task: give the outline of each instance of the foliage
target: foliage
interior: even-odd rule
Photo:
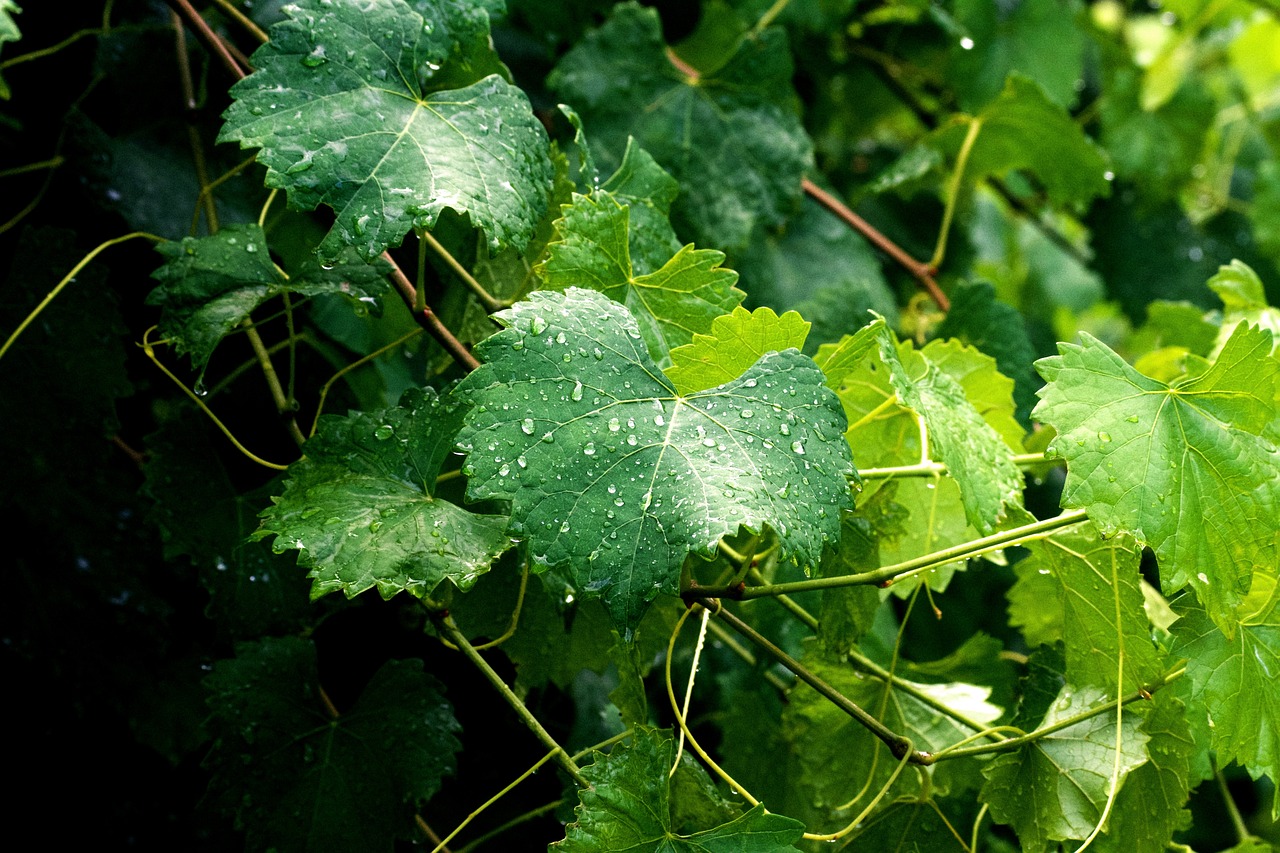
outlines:
[[[10,729],[68,755],[15,762],[24,817],[66,819],[66,766],[84,767],[77,816],[109,847],[278,850],[509,849],[680,851],[1266,849],[1280,841],[1280,299],[1280,13],[1267,2],[704,0],[700,4],[447,0],[50,4],[0,2],[0,243],[9,272],[0,295],[0,394],[11,541],[3,655],[16,689]]]

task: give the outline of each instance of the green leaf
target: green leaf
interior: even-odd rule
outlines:
[[[149,517],[163,530],[166,557],[188,556],[196,567],[202,584],[211,595],[205,612],[221,632],[236,640],[294,632],[307,625],[315,615],[309,600],[307,582],[291,560],[273,554],[264,543],[246,541],[257,525],[257,514],[269,501],[263,493],[237,494],[211,442],[203,415],[190,406],[181,418],[166,423],[147,440],[146,493],[155,502]]]
[[[1036,366],[1048,381],[1034,414],[1059,432],[1046,454],[1069,462],[1062,505],[1086,509],[1105,537],[1121,529],[1154,549],[1160,562],[1162,586],[1167,594],[1190,583],[1216,623],[1230,634],[1234,631],[1236,606],[1247,592],[1255,568],[1274,572],[1280,556],[1280,482],[1275,478],[1278,450],[1261,435],[1276,418],[1276,360],[1270,357],[1271,335],[1257,328],[1240,325],[1208,372],[1172,387],[1139,374],[1102,343],[1084,334],[1082,344],[1059,344],[1060,355],[1038,361]]]
[[[287,190],[293,208],[309,210],[324,202],[335,210],[336,222],[317,250],[323,259],[334,260],[350,245],[367,261],[399,243],[411,228],[430,229],[446,207],[468,215],[474,225],[487,233],[490,250],[526,245],[544,209],[552,175],[545,131],[532,113],[526,94],[499,76],[503,70],[489,43],[488,16],[483,9],[443,0],[390,0],[368,7],[353,0],[304,0],[285,9],[290,18],[271,27],[271,39],[252,56],[257,71],[231,88],[233,98],[219,140],[261,149],[256,159],[267,167],[267,185]]]
[[[311,569],[313,599],[338,590],[351,597],[375,586],[384,599],[404,590],[425,599],[445,578],[464,591],[512,544],[505,534],[505,517],[473,514],[435,496],[435,482],[466,408],[455,398],[440,399],[430,388],[408,390],[398,406],[384,411],[321,418],[319,431],[304,446],[306,457],[290,466],[283,494],[262,515],[262,526],[254,534],[255,540],[274,535],[273,551],[299,550],[299,562]]]
[[[820,350],[818,361],[832,383],[845,383],[852,366],[871,355],[872,345],[879,362],[888,372],[888,382],[899,402],[924,420],[928,433],[931,457],[947,465],[948,473],[959,485],[967,521],[982,533],[989,533],[1004,513],[1005,507],[1017,501],[1021,491],[1021,474],[1010,459],[1010,448],[969,399],[961,385],[942,362],[961,344],[934,342],[918,353],[907,343],[902,345],[882,321],[877,321],[835,347]],[[1012,391],[1012,383],[1004,378],[1004,398]],[[850,442],[856,446],[859,438],[850,434]],[[1020,435],[1021,431],[1015,424],[1011,428]]]
[[[308,263],[293,279],[284,276],[271,259],[263,229],[255,224],[229,224],[213,236],[160,243],[156,250],[168,260],[151,275],[161,284],[148,295],[147,303],[161,307],[160,333],[173,343],[178,352],[188,353],[197,369],[203,370],[219,341],[247,318],[255,308],[272,298],[288,292],[311,296],[323,293],[340,294],[365,306],[378,307],[377,299],[387,288],[385,263],[366,264],[346,251],[339,262],[324,268],[317,262]]]
[[[1280,311],[1268,305],[1263,283],[1252,268],[1237,259],[1228,264],[1220,267],[1218,273],[1208,280],[1207,286],[1217,294],[1224,304],[1223,322],[1213,352],[1220,351],[1240,323],[1247,323],[1261,327],[1272,333],[1273,351],[1280,343]]]
[[[732,58],[720,69],[695,79],[687,78],[669,62],[657,12],[631,3],[619,4],[603,27],[591,33],[563,57],[548,80],[550,87],[580,112],[593,141],[593,152],[603,161],[618,163],[630,136],[678,180],[683,191],[671,210],[675,226],[697,243],[733,250],[745,247],[757,225],[778,225],[795,209],[801,194],[800,180],[812,164],[812,145],[788,102],[795,97],[790,82],[793,70],[785,35],[777,28],[767,29],[756,38],[744,40]]]
[[[12,15],[22,12],[20,8],[13,0],[0,0],[0,49],[5,42],[17,41],[21,38],[21,34]],[[0,100],[8,100],[11,96],[11,90],[0,74]]]
[[[956,20],[967,32],[969,41],[961,43],[962,50],[953,50],[948,81],[955,86],[964,109],[972,111],[984,105],[998,94],[1011,72],[1018,72],[1037,82],[1054,102],[1069,108],[1078,97],[1077,82],[1083,74],[1086,41],[1084,33],[1075,22],[1076,10],[1074,6],[1051,0],[1029,0],[1008,4],[995,4],[981,0],[959,0],[954,9]]]
[[[842,537],[838,548],[829,550],[820,567],[819,577],[835,577],[873,570],[881,566],[881,541],[901,537],[908,513],[895,499],[897,483],[891,483],[863,501],[854,515],[845,518],[842,524]],[[827,651],[837,654],[844,654],[871,629],[875,615],[881,604],[879,589],[868,585],[854,585],[823,590],[819,618],[818,635]]]
[[[783,351],[790,348],[802,349],[810,326],[796,311],[787,312],[780,317],[769,308],[759,308],[752,312],[738,306],[729,314],[723,314],[713,320],[709,334],[695,334],[692,341],[671,351],[672,366],[665,373],[681,394],[696,393],[734,379],[766,353]]]
[[[1192,685],[1187,714],[1208,720],[1211,744],[1222,766],[1233,760],[1245,767],[1255,778],[1265,774],[1274,779],[1280,778],[1280,694],[1274,677],[1280,668],[1280,590],[1273,571],[1254,580],[1254,589],[1241,605],[1236,632],[1229,638],[1206,616],[1206,612],[1185,597],[1173,603],[1180,617],[1171,628],[1174,639],[1171,656],[1187,658],[1187,672]]]
[[[1175,831],[1187,828],[1192,816],[1184,807],[1188,797],[1189,756],[1194,747],[1188,728],[1185,709],[1170,691],[1162,690],[1154,696],[1154,706],[1140,727],[1149,739],[1146,746],[1149,761],[1128,774],[1108,819],[1107,832],[1095,841],[1100,851],[1113,850],[1119,853],[1157,853],[1166,850]]]
[[[1110,185],[1106,177],[1107,163],[1098,149],[1084,134],[1065,109],[1050,100],[1035,82],[1014,74],[1007,81],[999,96],[976,115],[981,128],[970,152],[964,174],[965,180],[976,183],[987,177],[1002,177],[1014,170],[1028,170],[1041,182],[1051,203],[1085,205],[1096,197],[1109,195]],[[968,122],[961,122],[935,132],[929,141],[954,159],[968,130]]]
[[[1029,425],[1030,413],[1035,401],[1035,391],[1040,383],[1030,365],[1035,357],[1023,317],[1014,307],[996,299],[994,286],[986,282],[963,282],[950,291],[951,306],[937,332],[939,338],[951,338],[973,347],[993,358],[1000,374],[1014,381],[1013,397],[1016,405],[1015,415],[1020,425]]]
[[[580,803],[564,839],[550,847],[563,853],[613,853],[624,850],[639,853],[771,853],[793,849],[804,833],[803,824],[789,818],[768,813],[763,806],[756,806],[725,824],[679,827],[676,820],[681,803],[672,788],[691,784],[702,793],[701,800],[713,807],[728,807],[727,802],[716,803],[704,771],[686,755],[676,777],[694,775],[693,780],[669,781],[667,777],[675,759],[675,743],[669,734],[639,726],[630,745],[618,746],[609,755],[600,755],[582,771],[592,787],[578,791]]]
[[[709,330],[714,319],[735,307],[745,295],[733,287],[738,273],[720,267],[724,253],[685,246],[651,273],[643,274],[633,266],[629,242],[630,205],[622,204],[608,192],[600,191],[589,196],[573,195],[573,203],[563,208],[563,218],[556,223],[557,240],[547,246],[547,259],[536,268],[546,287],[555,291],[579,286],[595,290],[626,306],[638,322],[652,358],[660,365],[667,361],[670,349],[689,342],[694,334]]]
[[[647,605],[659,592],[675,593],[680,568],[689,552],[711,558],[720,539],[744,526],[758,532],[767,524],[777,532],[783,557],[816,568],[825,543],[838,537],[841,511],[852,507],[848,479],[852,472],[841,410],[812,361],[793,350],[765,355],[734,382],[683,397],[650,359],[636,322],[623,306],[594,291],[572,288],[564,293],[535,292],[529,300],[495,316],[506,328],[477,346],[476,353],[485,363],[458,386],[474,403],[457,443],[466,453],[470,497],[512,499],[512,532],[525,537],[536,562],[550,566],[565,564],[583,596],[603,597],[614,621],[630,635]]]
[[[1013,826],[1024,850],[1034,853],[1057,849],[1057,841],[1086,838],[1101,818],[1113,772],[1118,768],[1117,786],[1124,783],[1129,773],[1148,760],[1144,748],[1149,736],[1140,729],[1141,716],[1132,712],[1123,714],[1119,755],[1116,749],[1116,716],[1114,711],[1097,715],[1044,736],[1012,753],[999,754],[982,769],[987,781],[980,795],[997,822]],[[1102,703],[1106,697],[1098,689],[1064,687],[1039,726],[1049,726]]]
[[[1138,570],[1140,551],[1126,536],[1101,539],[1095,526],[1087,523],[1063,529],[1049,537],[1026,544],[1032,554],[1014,567],[1019,580],[1010,591],[1010,623],[1022,627],[1029,645],[1065,640],[1067,678],[1073,684],[1103,687],[1111,697],[1130,692],[1158,678],[1164,670],[1151,639]],[[1124,660],[1122,685],[1117,683],[1120,659]]]
[[[422,672],[420,660],[389,661],[376,672],[353,707],[336,719],[326,711],[317,677],[315,649],[311,642],[295,638],[272,638],[238,647],[236,658],[218,662],[205,680],[216,738],[204,765],[212,771],[209,798],[236,816],[247,832],[250,849],[392,851],[396,838],[415,838],[415,810],[439,790],[442,778],[454,770],[454,754],[460,746],[454,735],[460,728],[437,680]]]

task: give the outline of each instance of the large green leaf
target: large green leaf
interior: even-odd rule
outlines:
[[[623,306],[594,291],[572,288],[563,293],[539,292],[496,317],[506,328],[475,348],[484,363],[458,387],[474,403],[457,441],[466,452],[471,497],[512,499],[512,532],[526,537],[535,559],[545,565],[566,564],[581,594],[603,597],[615,622],[629,633],[658,592],[675,593],[680,568],[689,552],[711,557],[719,540],[745,526],[758,532],[767,524],[777,533],[784,558],[816,568],[825,542],[838,538],[841,512],[852,507],[848,479],[852,473],[842,411],[811,360],[793,350],[765,355],[737,379],[704,392],[681,396],[649,357],[637,324]]]
[[[272,549],[279,553],[292,548],[300,551],[299,561],[311,569],[313,599],[340,589],[350,598],[374,586],[385,599],[404,589],[424,599],[446,578],[462,590],[471,586],[510,545],[504,516],[474,514],[434,495],[436,479],[462,420],[464,407],[457,399],[441,399],[430,389],[409,389],[397,408],[321,419],[319,432],[304,445],[305,457],[291,466],[283,494],[262,515],[262,524],[253,538],[276,537]]]
[[[1086,838],[1101,818],[1114,772],[1120,770],[1116,785],[1123,785],[1128,774],[1148,759],[1144,748],[1149,736],[1138,727],[1142,718],[1134,713],[1123,714],[1119,752],[1117,756],[1116,713],[1108,712],[1082,721],[1035,740],[1015,752],[999,755],[982,769],[988,781],[980,794],[997,822],[1013,825],[1024,850],[1033,853],[1058,849],[1057,841]],[[1041,722],[1044,727],[1068,718],[1105,700],[1101,691],[1091,688],[1075,689],[1064,687]]]
[[[1088,523],[1060,530],[1050,537],[1026,544],[1032,555],[1015,565],[1019,580],[1010,591],[1010,623],[1022,627],[1030,645],[1065,640],[1068,679],[1074,684],[1101,686],[1113,696],[1128,693],[1158,678],[1163,668],[1150,638],[1150,626],[1145,613],[1138,569],[1140,551],[1128,537],[1099,538],[1096,527]]]
[[[335,210],[337,220],[317,251],[330,260],[352,245],[368,260],[399,243],[411,228],[431,228],[446,207],[468,215],[474,225],[488,234],[491,251],[509,245],[522,247],[529,239],[546,205],[552,174],[545,133],[523,92],[503,79],[502,68],[488,41],[488,14],[481,8],[440,0],[390,0],[370,5],[350,0],[305,0],[285,8],[290,17],[271,28],[271,40],[252,56],[257,71],[235,86],[219,139],[261,149],[257,160],[267,167],[267,185],[287,190],[292,207],[309,210],[324,202]]]
[[[308,262],[293,279],[283,274],[271,259],[263,229],[255,224],[229,224],[213,236],[160,243],[156,249],[168,260],[151,274],[160,284],[147,296],[147,303],[161,307],[159,330],[179,351],[188,353],[197,369],[204,368],[217,343],[267,300],[287,292],[310,296],[326,293],[339,294],[359,302],[361,309],[378,308],[378,298],[387,288],[385,262],[366,263],[345,250],[340,261],[326,266]]]
[[[1280,690],[1275,679],[1280,670],[1280,588],[1272,575],[1255,578],[1253,588],[1239,608],[1237,629],[1230,639],[1207,618],[1204,610],[1184,598],[1173,605],[1180,616],[1171,629],[1174,639],[1171,655],[1187,658],[1187,673],[1191,681],[1191,696],[1188,706],[1189,714],[1208,720],[1211,744],[1222,764],[1234,760],[1246,767],[1254,777],[1267,774],[1273,779],[1280,778]]]
[[[295,638],[272,638],[238,647],[236,658],[218,662],[206,679],[215,741],[204,765],[213,772],[209,800],[234,813],[247,832],[249,848],[300,851],[363,850],[392,851],[395,839],[415,837],[414,811],[439,790],[443,776],[453,773],[459,726],[439,684],[416,660],[388,661],[373,676],[354,705],[337,719],[327,711],[317,676],[315,647],[308,641]]]
[[[759,308],[752,312],[738,306],[732,312],[715,318],[708,334],[695,334],[692,341],[672,351],[671,356],[672,366],[665,371],[680,393],[685,394],[701,391],[734,379],[766,353],[782,351],[791,348],[802,349],[810,326],[796,311],[786,312],[780,317],[769,308]]]
[[[668,733],[638,726],[631,744],[617,747],[608,755],[600,755],[581,771],[592,787],[578,791],[580,803],[564,839],[550,848],[565,853],[759,853],[794,850],[804,831],[803,824],[786,817],[769,813],[758,805],[726,823],[683,826],[679,810],[689,808],[673,788],[693,786],[703,802],[702,812],[738,811],[715,792],[702,769],[685,755],[674,778],[668,779],[675,759],[675,741]]]
[[[801,177],[812,164],[812,145],[787,101],[795,97],[790,82],[793,71],[784,33],[775,27],[742,42],[734,56],[722,68],[694,80],[677,70],[668,59],[657,12],[631,3],[619,4],[604,26],[590,34],[563,58],[549,79],[550,87],[581,112],[597,153],[607,162],[618,163],[631,136],[680,182],[682,192],[671,210],[676,228],[699,244],[733,250],[746,246],[757,224],[776,225],[785,219],[799,202]]]
[[[1097,339],[1083,334],[1083,344],[1059,344],[1060,355],[1036,362],[1047,381],[1034,414],[1059,432],[1046,454],[1069,461],[1062,505],[1086,509],[1105,536],[1122,529],[1153,548],[1160,561],[1162,586],[1167,594],[1190,583],[1216,623],[1229,634],[1234,633],[1236,606],[1247,591],[1255,568],[1274,575],[1280,556],[1280,481],[1275,477],[1280,451],[1262,435],[1277,419],[1275,386],[1278,364],[1271,354],[1271,334],[1241,324],[1207,372],[1172,386],[1141,375]]]
[[[684,247],[647,275],[636,269],[630,253],[630,206],[602,189],[589,196],[574,195],[572,204],[563,207],[563,216],[556,224],[557,240],[547,246],[547,259],[536,269],[548,289],[563,290],[571,286],[594,289],[625,305],[639,323],[651,357],[661,365],[668,362],[671,348],[689,343],[695,333],[708,332],[714,319],[736,307],[745,294],[733,287],[738,274],[720,266],[725,255],[716,250],[696,250],[690,245]]]
[[[1107,163],[1100,151],[1084,134],[1062,107],[1050,101],[1040,87],[1024,77],[1012,75],[999,96],[976,115],[981,127],[969,155],[964,174],[966,180],[975,182],[991,176],[1002,177],[1014,170],[1027,169],[1041,182],[1050,201],[1055,204],[1086,204],[1094,198],[1109,194],[1110,186],[1106,177]],[[953,157],[958,151],[967,132],[968,121],[937,130],[928,141]]]

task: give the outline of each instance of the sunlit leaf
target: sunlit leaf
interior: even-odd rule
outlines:
[[[1280,483],[1275,476],[1280,453],[1262,434],[1276,420],[1275,383],[1279,364],[1271,355],[1271,334],[1254,327],[1240,325],[1208,372],[1171,387],[1139,374],[1102,343],[1085,334],[1082,344],[1059,344],[1060,355],[1036,362],[1047,382],[1034,415],[1059,431],[1047,454],[1069,462],[1062,505],[1086,509],[1104,535],[1123,529],[1154,549],[1160,561],[1162,583],[1166,592],[1191,584],[1218,626],[1233,633],[1236,619],[1234,609],[1247,591],[1254,569],[1274,571],[1280,556]]]
[[[812,568],[819,563],[824,543],[838,537],[841,511],[852,507],[847,478],[852,474],[842,411],[811,360],[793,350],[765,355],[735,381],[697,394],[682,396],[650,359],[637,324],[624,307],[593,291],[572,288],[564,293],[540,292],[495,317],[508,328],[481,343],[475,351],[486,362],[458,387],[474,403],[457,441],[466,452],[471,497],[512,499],[512,532],[526,538],[536,561],[548,565],[567,564],[582,595],[603,597],[615,622],[630,633],[648,604],[660,592],[675,593],[680,568],[689,552],[711,558],[720,539],[744,526],[759,532],[766,524],[777,533],[784,558]]]
[[[681,394],[695,393],[734,379],[766,353],[782,351],[791,348],[802,349],[810,326],[797,312],[787,312],[780,317],[769,308],[761,308],[751,312],[738,306],[730,313],[716,317],[708,334],[695,334],[692,341],[671,352],[672,366],[666,370],[667,376]]]

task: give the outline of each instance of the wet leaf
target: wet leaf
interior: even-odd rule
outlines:
[[[466,453],[470,497],[512,500],[512,533],[525,537],[536,561],[549,566],[566,564],[581,595],[603,598],[616,624],[630,634],[649,602],[661,592],[675,593],[680,568],[689,552],[711,558],[720,539],[744,526],[757,532],[767,524],[777,533],[784,558],[815,568],[825,542],[838,538],[841,512],[852,507],[847,478],[852,474],[842,411],[811,360],[793,350],[765,355],[737,379],[704,392],[681,396],[650,358],[637,324],[624,307],[594,291],[572,288],[564,293],[540,292],[495,317],[507,328],[478,345],[476,354],[486,362],[458,387],[474,404],[458,440]]]

